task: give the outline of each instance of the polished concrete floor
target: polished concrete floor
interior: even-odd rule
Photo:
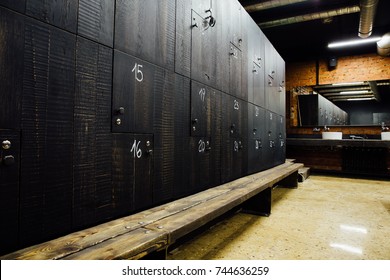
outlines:
[[[383,180],[342,178],[333,176],[312,175],[304,182],[299,184],[298,189],[288,189],[278,188],[274,189],[272,195],[273,202],[271,217],[261,217],[238,212],[225,219],[169,252],[168,258],[173,260],[196,259],[202,260],[223,259],[254,260],[258,259],[269,260],[346,260],[368,259],[377,260],[381,259],[390,260],[390,182]]]

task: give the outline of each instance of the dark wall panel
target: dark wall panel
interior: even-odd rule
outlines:
[[[59,0],[55,1],[39,0],[26,0],[26,14],[44,22],[48,23],[71,32],[75,34],[77,27],[78,0]]]
[[[76,80],[74,112],[74,179],[73,212],[73,226],[78,227],[86,226],[110,217],[110,210],[112,206],[111,185],[111,121],[109,117],[111,113],[112,55],[111,49],[79,37],[76,46]]]
[[[82,35],[88,38],[111,47],[113,47],[114,19],[114,13],[115,1],[109,0],[79,0],[78,23],[78,34]]]
[[[127,53],[138,57],[147,61],[172,70],[174,69],[175,33],[175,0],[158,1],[152,0],[116,0],[115,31],[115,48]]]
[[[67,232],[71,229],[73,161],[73,117],[75,62],[75,36],[55,28],[37,22],[33,20],[27,20],[25,30],[25,42],[22,117],[21,182],[20,201],[21,244],[26,245],[56,235]]]
[[[0,0],[0,6],[3,6],[19,12],[23,13],[25,12],[26,0],[17,0],[19,1],[11,0]]]
[[[0,55],[0,128],[18,129],[20,126],[21,106],[20,102],[22,93],[23,67],[24,37],[24,18],[21,16],[0,7],[0,25],[1,29],[0,36],[0,41],[2,45]]]

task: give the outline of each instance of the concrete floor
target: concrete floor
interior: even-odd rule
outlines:
[[[289,189],[277,188],[273,190],[273,197],[272,212],[270,217],[262,217],[241,213],[236,213],[173,250],[169,252],[168,259],[174,260],[197,259],[201,260],[222,259],[255,260],[259,259],[268,260],[340,260],[344,259],[353,260],[359,259],[390,260],[390,181],[367,179],[354,179],[330,176],[312,175],[304,182],[299,184],[298,189]]]

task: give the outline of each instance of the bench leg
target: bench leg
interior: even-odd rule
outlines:
[[[242,212],[252,214],[263,216],[267,216],[268,217],[271,213],[271,200],[272,188],[267,188],[258,194],[244,202],[242,205]]]
[[[141,259],[144,260],[166,260],[167,258],[167,248],[157,251],[154,251],[149,253]]]
[[[298,171],[296,171],[276,184],[277,186],[287,188],[298,188]]]

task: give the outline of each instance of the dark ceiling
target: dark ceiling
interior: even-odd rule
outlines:
[[[360,15],[359,0],[303,0],[299,1],[292,0],[288,1],[278,0],[268,1],[256,0],[240,0],[241,4],[249,13],[284,59],[286,62],[299,61],[310,59],[317,59],[335,57],[346,55],[355,55],[376,52],[376,44],[372,43],[367,46],[361,47],[353,47],[336,51],[327,49],[328,43],[348,39],[359,39],[358,35],[359,21]],[[390,0],[379,0],[374,21],[372,36],[381,36],[390,31]],[[270,27],[265,26],[264,23],[271,21],[289,18],[300,18],[309,15],[314,18],[330,11],[344,12],[345,14],[300,22]],[[254,4],[262,4],[262,7],[266,6],[267,2],[296,2],[298,3],[254,11]]]

